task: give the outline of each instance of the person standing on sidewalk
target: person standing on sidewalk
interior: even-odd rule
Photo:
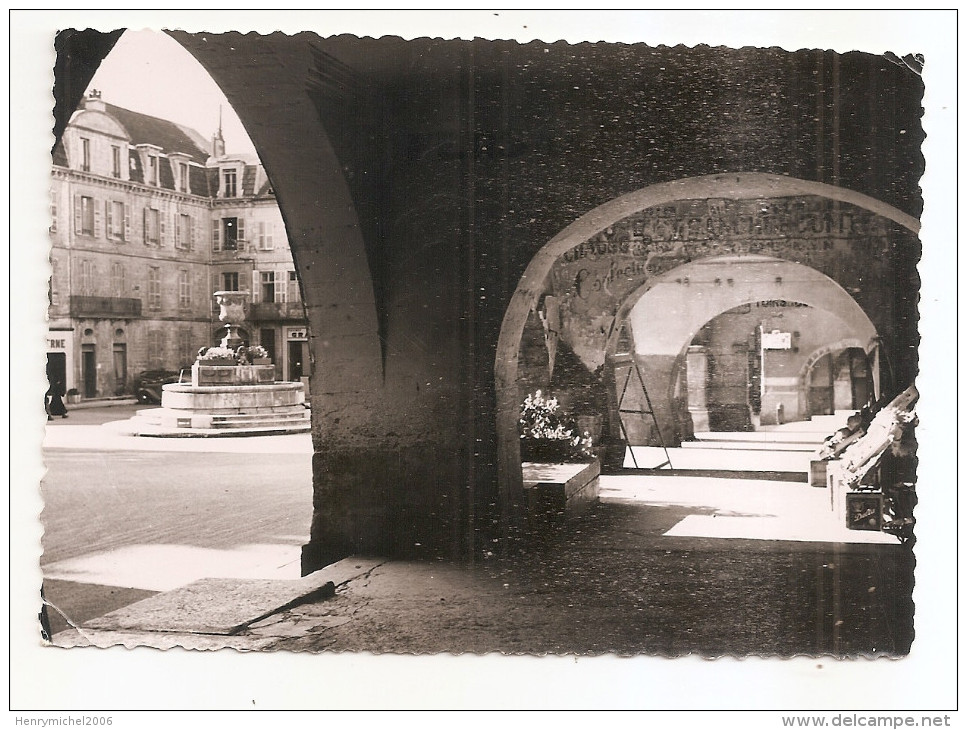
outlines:
[[[45,397],[45,403],[48,416],[48,420],[52,420],[54,416],[59,416],[63,418],[68,418],[67,410],[63,400],[64,390],[60,381],[58,381],[50,385]]]

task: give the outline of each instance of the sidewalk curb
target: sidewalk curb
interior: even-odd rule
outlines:
[[[108,407],[132,405],[136,405],[140,402],[134,397],[112,397],[114,398],[92,399],[88,399],[80,401],[76,403],[68,404],[68,411],[100,407]]]

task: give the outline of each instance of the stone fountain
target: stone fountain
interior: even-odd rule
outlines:
[[[218,291],[213,294],[220,308],[219,319],[225,326],[226,334],[218,346],[200,348],[197,361],[192,365],[190,382],[163,385],[161,408],[141,410],[133,420],[137,435],[162,437],[183,436],[217,436],[260,435],[309,431],[310,415],[305,400],[305,389],[301,382],[276,382],[275,367],[268,358],[255,356],[246,348],[237,331],[245,318],[245,304],[248,300],[248,291]]]

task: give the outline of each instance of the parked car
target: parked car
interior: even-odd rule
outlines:
[[[179,383],[181,372],[166,370],[150,370],[139,373],[134,380],[134,392],[139,402],[146,404],[160,404],[162,396],[162,385],[169,383]]]

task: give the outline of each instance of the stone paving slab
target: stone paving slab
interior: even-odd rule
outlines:
[[[298,580],[244,580],[217,578],[203,579],[177,589],[156,595],[100,617],[84,624],[85,629],[120,632],[129,631],[232,635],[249,625],[295,602],[310,599],[326,589],[327,583],[341,585],[374,569],[382,561],[348,558]]]
[[[51,645],[62,648],[86,647],[101,648],[109,648],[120,646],[130,649],[145,647],[164,650],[178,648],[190,650],[213,651],[224,649],[233,649],[241,651],[256,651],[269,649],[280,640],[278,636],[235,636],[182,633],[147,632],[80,629],[71,629],[52,636]]]

